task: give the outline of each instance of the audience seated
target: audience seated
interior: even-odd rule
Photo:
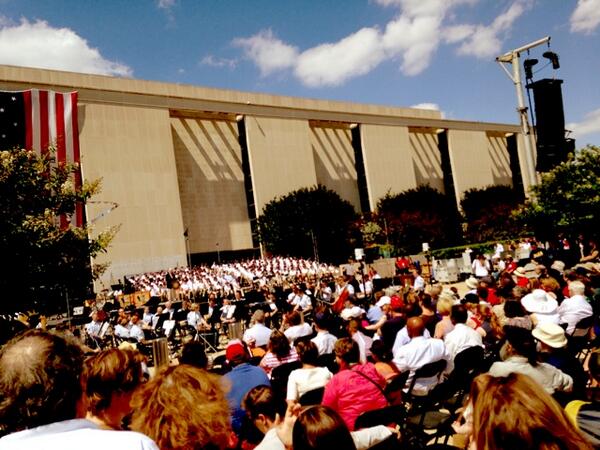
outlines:
[[[468,318],[467,309],[462,305],[453,305],[451,312],[451,319],[454,326],[453,330],[448,333],[444,339],[444,342],[450,355],[451,360],[454,360],[457,354],[468,348],[475,346],[483,347],[483,342],[481,334],[476,331],[472,328],[466,325],[467,319]]]
[[[333,353],[334,348],[337,338],[328,331],[332,321],[331,315],[327,313],[317,313],[315,317],[314,325],[317,335],[312,340],[317,347],[320,355]]]
[[[154,442],[142,433],[105,429],[92,421],[77,418],[82,392],[80,380],[83,367],[83,355],[81,349],[75,344],[58,335],[38,330],[31,330],[21,334],[6,344],[0,352],[0,390],[2,397],[0,404],[0,432],[3,436],[0,440],[0,449],[5,450],[33,450],[46,449],[79,450],[83,447],[87,450],[125,449],[158,450]]]

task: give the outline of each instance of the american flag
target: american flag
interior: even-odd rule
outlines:
[[[79,135],[77,109],[77,92],[63,93],[45,90],[32,89],[23,91],[0,91],[0,149],[4,150],[19,147],[34,150],[43,154],[48,152],[48,146],[55,146],[57,163],[80,163]],[[78,204],[71,223],[76,226],[83,226],[83,205]],[[75,188],[81,187],[81,174],[78,170],[74,177]]]

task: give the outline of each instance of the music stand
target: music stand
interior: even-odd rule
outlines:
[[[212,331],[208,333],[204,333],[198,330],[195,330],[196,334],[194,338],[194,341],[199,341],[203,343],[205,348],[206,350],[206,348],[210,349],[213,353],[217,353],[218,349],[212,344],[209,341],[205,336],[205,334],[210,334],[217,337],[217,342],[215,343],[218,347],[218,334],[214,331]]]

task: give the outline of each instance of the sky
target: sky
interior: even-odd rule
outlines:
[[[0,0],[0,64],[47,68],[264,93],[404,107],[438,108],[447,119],[518,123],[515,88],[494,57],[546,36],[551,36],[550,49],[559,54],[561,68],[554,71],[542,54],[548,49],[546,45],[533,49],[528,57],[538,59],[533,79],[562,78],[566,123],[579,148],[589,143],[600,146],[600,0],[100,0]]]

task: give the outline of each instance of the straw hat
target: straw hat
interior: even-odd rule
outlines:
[[[547,345],[554,348],[561,348],[567,346],[567,339],[565,335],[565,330],[561,326],[551,323],[542,323],[536,328],[532,331],[532,335],[537,339]]]

